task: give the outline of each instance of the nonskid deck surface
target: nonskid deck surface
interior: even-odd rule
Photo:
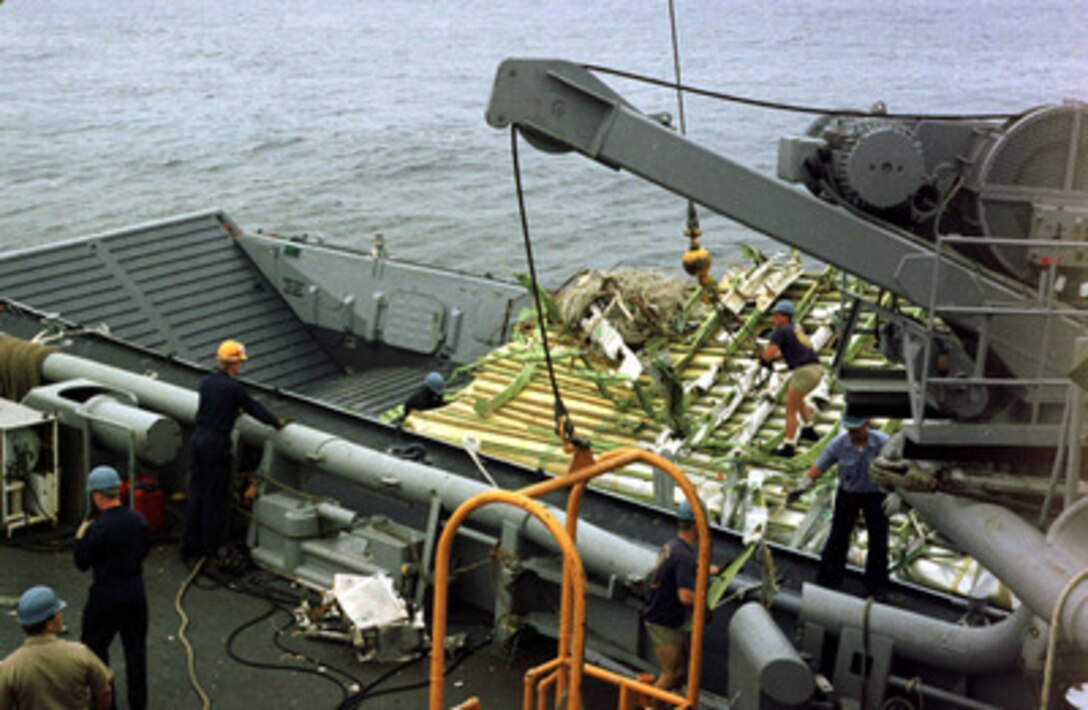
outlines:
[[[211,366],[216,344],[228,336],[245,342],[252,356],[246,365],[246,376],[274,387],[298,390],[342,371],[271,285],[227,235],[228,217],[218,212],[208,212],[10,254],[0,260],[0,277],[5,297],[89,329],[104,326],[119,339],[193,363]]]
[[[228,236],[229,217],[214,210],[6,255],[0,262],[5,297],[84,328],[104,328],[115,337],[144,348],[168,354],[182,361],[210,367],[216,344],[228,336],[245,342],[250,354],[243,376],[246,380],[302,394],[357,413],[375,417],[405,401],[435,365],[421,358],[371,366],[363,372],[346,372],[291,309],[284,298]]]
[[[418,708],[427,707],[429,656],[410,664],[357,662],[351,646],[335,642],[321,642],[299,637],[287,609],[292,596],[300,599],[305,591],[263,571],[253,571],[248,579],[233,579],[207,573],[197,578],[185,595],[183,607],[191,620],[185,633],[196,652],[196,674],[215,708],[338,708],[350,694],[352,685],[373,686],[356,708]],[[68,604],[64,617],[68,639],[77,640],[91,574],[79,572],[72,563],[70,541],[73,530],[63,526],[57,529],[25,530],[0,546],[0,566],[4,571],[0,592],[4,602],[4,618],[0,626],[0,658],[21,645],[24,635],[14,620],[9,601],[36,583],[51,585]],[[190,685],[184,648],[177,635],[181,621],[175,607],[177,592],[190,573],[173,541],[167,536],[154,545],[143,569],[150,610],[148,649],[150,707],[199,708],[201,703]],[[447,661],[446,705],[453,705],[475,695],[483,699],[485,708],[520,707],[524,671],[555,656],[554,641],[538,637],[522,640],[507,651],[489,643],[490,618],[456,614],[451,615],[450,633],[467,632],[466,647],[476,649],[454,667],[456,656]],[[583,687],[584,707],[615,707],[615,691],[587,678]],[[126,708],[123,654],[118,638],[111,648],[111,664],[117,676],[119,707]],[[231,654],[250,663],[270,666],[261,668],[239,662]]]
[[[357,413],[377,418],[388,410],[403,404],[414,391],[419,388],[430,367],[423,365],[414,366],[407,364],[371,367],[364,372],[347,374],[326,378],[312,383],[299,392],[305,396]]]

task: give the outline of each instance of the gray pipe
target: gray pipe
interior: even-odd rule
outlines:
[[[764,694],[776,702],[788,706],[799,706],[810,699],[815,689],[813,673],[764,607],[759,602],[748,602],[735,612],[729,624],[729,689],[731,697],[739,694],[739,708],[761,708],[760,695]]]
[[[181,429],[174,419],[138,408],[127,391],[106,388],[100,382],[79,378],[73,378],[62,383],[36,387],[24,396],[22,403],[39,410],[53,412],[63,424],[79,427],[86,423],[98,442],[115,451],[128,452],[132,449],[136,455],[154,464],[164,464],[173,460],[181,446]]]
[[[1038,616],[1050,620],[1064,585],[1075,575],[1088,567],[1088,549],[1078,535],[1069,535],[1056,542],[1048,542],[1041,533],[1007,508],[939,493],[901,492],[902,496],[944,535],[1009,586],[1013,593]],[[1082,651],[1088,651],[1088,583],[1073,589],[1063,611],[1060,623],[1066,637],[1075,640]],[[1084,529],[1088,518],[1088,499],[1084,499],[1063,514],[1055,524],[1058,529]]]
[[[245,441],[257,446],[270,439],[278,452],[290,459],[371,489],[395,493],[399,498],[428,506],[434,493],[448,511],[492,487],[428,466],[403,460],[300,424],[293,424],[278,432],[244,415],[237,425]],[[49,380],[86,378],[133,393],[142,405],[191,425],[195,419],[198,395],[191,390],[82,358],[61,353],[48,355],[42,366],[42,375]],[[623,580],[642,578],[654,565],[657,552],[584,522],[579,524],[577,545],[586,569],[603,576],[614,575]],[[498,528],[504,519],[522,528],[532,541],[558,550],[546,527],[526,512],[507,506],[488,506],[473,513],[473,519]],[[565,513],[549,505],[560,524],[565,524]]]
[[[154,464],[162,465],[172,461],[181,447],[182,436],[180,427],[175,420],[124,404],[107,393],[90,398],[77,409],[77,413],[88,418],[92,430],[98,438],[116,451],[127,451],[130,442],[135,447],[137,455]]]
[[[274,436],[277,451],[292,459],[309,464],[324,472],[368,488],[393,493],[400,498],[424,505],[428,505],[433,495],[439,497],[446,509],[452,510],[475,495],[490,490],[491,486],[425,465],[400,459],[305,426],[291,425]],[[579,524],[577,546],[585,567],[603,575],[613,574],[623,580],[642,577],[655,563],[657,551],[631,543],[631,541],[584,522]],[[506,520],[518,526],[535,542],[556,549],[553,538],[544,525],[527,513],[509,506],[488,506],[475,512],[472,519],[497,528]],[[565,513],[549,505],[549,511],[564,525]]]
[[[46,380],[59,381],[86,378],[134,394],[142,406],[166,414],[183,423],[194,424],[199,396],[191,390],[90,360],[57,352],[47,356],[42,366],[42,375]]]
[[[971,627],[945,622],[893,607],[875,603],[870,607],[868,627],[871,633],[893,639],[896,654],[937,667],[964,673],[983,673],[1000,671],[1015,667],[1024,636],[1033,616],[1030,609],[1023,605],[1007,619],[991,626]],[[843,628],[863,628],[865,601],[811,584],[805,583],[802,590],[801,619],[821,625],[837,634]]]

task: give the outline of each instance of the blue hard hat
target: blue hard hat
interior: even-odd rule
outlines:
[[[87,477],[87,493],[98,491],[114,490],[119,488],[121,484],[121,480],[119,475],[115,469],[109,466],[102,465],[94,468]]]
[[[33,626],[48,620],[67,606],[66,602],[59,599],[51,588],[46,586],[35,586],[25,591],[20,598],[17,605],[16,614],[17,623],[22,626]]]
[[[692,508],[688,500],[685,498],[680,503],[677,510],[677,519],[680,521],[686,521],[693,522],[695,519]]]
[[[868,422],[868,417],[855,415],[847,411],[844,411],[842,417],[841,422],[844,429],[856,429],[861,427]]]
[[[424,384],[436,394],[442,395],[444,391],[444,378],[439,372],[429,372],[424,379]]]
[[[792,318],[796,312],[796,308],[792,301],[782,299],[775,303],[772,309],[772,313],[785,315]]]

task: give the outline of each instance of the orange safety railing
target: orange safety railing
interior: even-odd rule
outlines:
[[[502,503],[523,509],[538,519],[555,538],[563,554],[563,577],[557,657],[526,672],[523,702],[523,710],[532,710],[535,691],[537,708],[545,708],[549,689],[554,686],[557,699],[567,695],[567,708],[581,710],[581,681],[585,674],[619,687],[619,708],[629,708],[636,694],[666,702],[678,708],[694,708],[698,698],[702,661],[702,643],[706,614],[706,598],[709,573],[710,543],[707,519],[693,485],[676,465],[660,456],[641,449],[621,449],[604,454],[596,461],[588,451],[577,451],[567,474],[516,491],[490,490],[473,497],[457,508],[444,528],[436,551],[430,686],[430,710],[441,710],[443,704],[450,553],[458,528],[473,511],[485,505]],[[628,677],[585,663],[585,572],[575,545],[578,515],[586,484],[591,478],[636,462],[647,463],[665,472],[678,484],[691,505],[698,531],[698,559],[686,697],[660,689],[645,681]],[[571,489],[567,504],[565,529],[535,498],[565,488]]]

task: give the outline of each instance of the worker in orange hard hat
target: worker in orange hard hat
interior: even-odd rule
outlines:
[[[247,360],[245,345],[235,340],[229,339],[222,342],[217,349],[217,359],[220,364],[229,364],[240,363]]]
[[[201,380],[195,433],[192,438],[189,490],[182,537],[182,557],[187,558],[215,555],[226,536],[230,491],[230,435],[238,416],[243,412],[270,426],[281,429],[289,422],[289,418],[276,416],[252,397],[236,379],[247,356],[245,346],[236,340],[224,340],[217,349],[218,368]]]

